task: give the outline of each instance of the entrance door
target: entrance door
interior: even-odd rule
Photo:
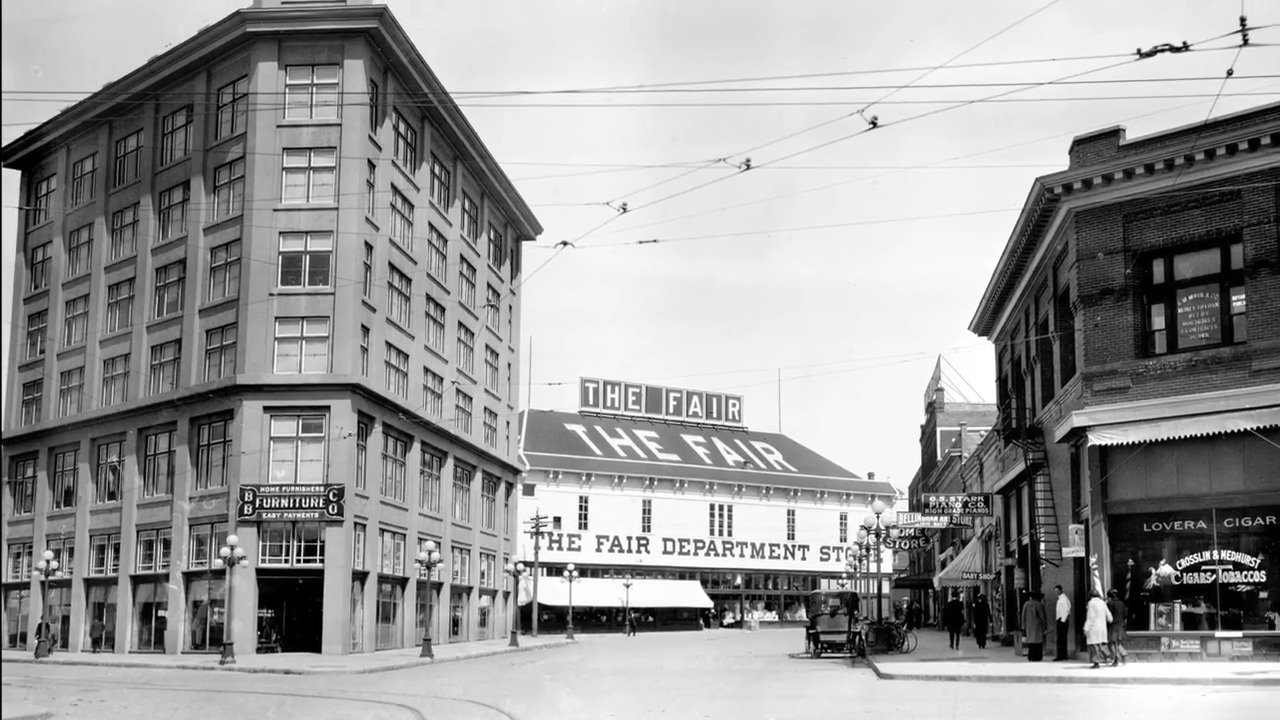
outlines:
[[[258,578],[258,652],[321,652],[323,627],[323,576],[316,575]]]

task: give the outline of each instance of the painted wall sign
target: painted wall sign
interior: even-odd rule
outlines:
[[[1256,585],[1267,584],[1268,571],[1261,568],[1262,558],[1230,549],[1215,548],[1190,554],[1179,559],[1171,566],[1164,562],[1152,572],[1155,581],[1152,585],[1167,584],[1178,585],[1222,583],[1236,585]]]
[[[587,449],[596,456],[715,466],[727,468],[740,468],[750,461],[759,470],[795,473],[799,472],[773,444],[747,437],[726,439],[689,432],[690,428],[676,427],[648,430],[617,428],[610,430],[599,424],[563,423],[564,427],[576,435]]]
[[[922,493],[921,498],[921,509],[923,514],[932,515],[973,516],[992,516],[992,494],[980,493],[941,494],[929,493]]]
[[[265,485],[240,485],[237,497],[237,519],[241,521],[342,521],[345,515],[345,485],[323,485],[269,484]]]
[[[580,409],[589,411],[661,419],[700,424],[743,426],[742,396],[729,394],[590,378],[580,378]]]
[[[1161,651],[1170,652],[1194,652],[1199,653],[1201,650],[1201,639],[1198,637],[1176,637],[1162,636],[1160,639],[1160,645]]]
[[[1177,325],[1179,347],[1184,349],[1208,344],[1216,344],[1221,341],[1221,326],[1220,291],[1217,285],[1203,285],[1176,290],[1176,301]]]
[[[705,563],[706,559],[721,559],[735,561],[775,561],[799,569],[798,565],[831,565],[838,570],[848,558],[847,547],[840,545],[815,545],[792,542],[760,542],[722,538],[597,534],[570,532],[550,532],[543,537],[541,548],[545,558],[553,561],[577,558],[584,563],[586,556],[601,556],[610,562],[643,564],[647,558],[659,558],[658,563],[681,564],[672,561],[687,558]]]

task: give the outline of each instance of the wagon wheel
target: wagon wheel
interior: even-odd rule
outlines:
[[[821,657],[822,649],[822,644],[816,640],[812,643],[810,653],[812,658],[816,659]]]
[[[918,639],[913,631],[907,631],[905,634],[905,640],[902,652],[907,653],[913,652],[917,645]]]

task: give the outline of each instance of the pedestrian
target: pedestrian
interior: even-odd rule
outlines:
[[[635,611],[631,611],[627,616],[626,627],[626,636],[632,636],[636,635],[636,629],[637,620]]]
[[[1071,602],[1066,596],[1061,585],[1056,585],[1055,590],[1057,597],[1055,612],[1056,650],[1054,661],[1068,661],[1068,641],[1070,622]]]
[[[105,630],[105,626],[103,622],[100,618],[94,618],[90,624],[89,631],[92,653],[100,653],[102,648]]]
[[[1100,667],[1099,660],[1106,660],[1106,647],[1108,640],[1108,625],[1112,620],[1112,616],[1099,591],[1094,588],[1091,593],[1086,609],[1086,618],[1084,626],[1084,630],[1091,660],[1091,669],[1096,669]]]
[[[40,658],[40,643],[44,641],[46,651],[52,651],[52,627],[48,621],[42,620],[37,624],[35,636],[37,643],[35,650],[36,658]]]
[[[951,599],[944,608],[944,623],[949,635],[949,644],[951,649],[960,649],[960,639],[964,621],[964,606],[960,599],[958,590],[953,590]]]
[[[1043,655],[1044,634],[1046,623],[1046,616],[1041,593],[1034,591],[1023,605],[1021,612],[1021,621],[1024,638],[1024,643],[1027,647],[1028,661],[1033,662],[1041,662]]]
[[[987,636],[991,621],[991,610],[985,595],[980,593],[977,598],[973,606],[973,623],[974,635],[978,649],[986,649]]]
[[[913,600],[908,614],[912,629],[921,629],[923,626],[923,609],[919,599]]]
[[[1117,591],[1113,589],[1108,592],[1107,608],[1111,615],[1112,619],[1108,624],[1108,639],[1112,662],[1112,667],[1121,664],[1127,664],[1127,653],[1123,644],[1127,638],[1126,627],[1127,616],[1125,603],[1121,600]]]

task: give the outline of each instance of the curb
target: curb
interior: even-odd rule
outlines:
[[[1183,685],[1187,684],[1223,686],[1280,686],[1280,680],[1267,678],[1202,678],[1190,681],[1186,678],[1131,677],[1094,677],[1060,676],[988,675],[966,674],[948,675],[913,673],[899,673],[883,671],[876,662],[868,657],[867,662],[877,677],[883,680],[942,682],[976,682],[1013,684],[1020,683],[1040,683],[1110,685],[1126,684],[1131,685]]]
[[[467,652],[452,656],[433,658],[420,658],[371,668],[331,669],[320,669],[232,666],[183,663],[152,663],[138,662],[116,663],[83,661],[72,659],[40,664],[74,666],[88,666],[114,668],[131,668],[235,672],[252,674],[301,675],[353,675],[374,674],[430,665],[468,660],[499,655],[528,652],[577,644],[572,640],[559,640],[535,645],[523,645],[517,648],[506,647],[501,649]],[[54,717],[50,714],[3,718],[3,720],[44,720]],[[16,664],[39,664],[34,659],[25,658],[4,661]]]
[[[37,712],[37,713],[9,716],[3,716],[3,720],[52,720],[55,715],[51,712]]]

